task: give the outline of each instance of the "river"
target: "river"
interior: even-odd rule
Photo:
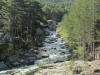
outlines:
[[[49,57],[37,60],[36,60],[34,65],[31,65],[27,67],[32,67],[37,66],[42,63],[52,63],[61,62],[65,61],[69,59],[68,56],[70,56],[70,53],[67,47],[66,46],[64,41],[60,38],[56,37],[56,32],[54,31],[50,31],[50,35],[49,36],[45,36],[45,41],[43,43],[44,46],[39,48],[39,50],[44,51],[45,49],[47,54],[48,52],[49,56]],[[22,67],[20,68],[25,68],[23,67]]]
[[[29,68],[39,66],[39,64],[44,63],[45,64],[50,63],[50,64],[58,62],[62,62],[68,60],[68,56],[70,56],[70,52],[68,50],[67,45],[66,47],[65,43],[61,38],[57,37],[56,36],[56,31],[50,31],[50,35],[49,36],[45,36],[45,41],[43,43],[44,46],[39,48],[40,51],[43,52],[45,51],[49,56],[46,58],[44,58],[36,60],[35,61],[34,65],[31,65],[27,66],[28,69]],[[10,70],[21,69],[26,69],[26,67],[26,66],[22,66],[24,67],[13,68]]]

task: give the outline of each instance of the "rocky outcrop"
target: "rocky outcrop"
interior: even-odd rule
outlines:
[[[5,58],[6,57],[11,56],[14,51],[13,46],[13,39],[10,33],[8,32],[1,32],[0,35],[0,59],[4,60]],[[2,33],[2,34],[1,35],[1,33]]]
[[[49,57],[49,54],[46,52],[40,52],[39,54],[44,58]]]
[[[27,50],[19,49],[21,50],[16,50],[14,54],[11,56],[7,58],[7,63],[13,67],[18,67],[24,65],[30,65],[34,64],[34,62],[36,58],[35,59],[35,54],[33,50]]]
[[[50,32],[50,29],[46,28],[44,28],[44,34],[45,36],[49,36]]]
[[[0,62],[0,72],[1,70],[5,70],[9,69],[7,65],[3,62]]]
[[[91,62],[87,61],[75,61],[73,65],[73,69],[72,70],[73,74],[86,75],[99,75],[100,73],[100,60],[96,60]]]
[[[53,31],[56,31],[57,26],[55,25],[57,25],[56,22],[57,21],[52,20],[48,20],[48,22],[47,26],[49,26],[49,29]]]

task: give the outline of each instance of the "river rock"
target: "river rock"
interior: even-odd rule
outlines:
[[[20,56],[15,55],[8,57],[8,59],[7,60],[11,63],[16,61],[20,58],[18,57]]]
[[[91,72],[87,71],[84,71],[79,74],[81,75],[95,75]]]
[[[47,28],[45,28],[44,31],[45,36],[48,36],[50,34],[50,30]]]
[[[60,49],[60,52],[66,53],[68,51],[65,49]]]
[[[18,62],[14,62],[10,64],[14,67],[17,67],[21,65],[22,64]]]
[[[22,64],[23,65],[27,64],[29,62],[27,60],[23,59],[18,59],[18,62]]]
[[[35,60],[29,60],[28,63],[28,65],[33,65]]]
[[[73,70],[72,68],[73,74],[80,74],[82,71],[82,69],[80,65],[77,65],[73,66]]]
[[[37,54],[36,57],[36,59],[42,59],[42,56],[39,54]]]
[[[49,54],[45,52],[41,52],[41,56],[44,58],[49,57]]]
[[[9,69],[5,63],[4,62],[0,62],[0,72],[1,70],[5,70]]]
[[[55,38],[51,38],[50,41],[56,41],[56,39]]]
[[[48,22],[47,26],[49,26],[49,29],[53,31],[55,31],[57,26],[56,25],[56,21],[52,20],[48,20]]]
[[[66,52],[61,52],[60,55],[64,55],[65,53]]]
[[[62,45],[61,49],[65,49],[64,45],[63,47]]]
[[[32,51],[36,54],[40,53],[37,51],[39,50],[37,50]]]
[[[62,36],[59,34],[57,34],[56,37],[60,38]]]
[[[89,74],[90,70],[92,73],[90,66],[89,67],[87,61],[75,61],[73,65],[73,66],[72,70],[73,74],[79,74],[84,71],[88,71]],[[87,73],[87,75],[88,75],[88,74]]]
[[[54,41],[46,41],[46,43],[54,43]]]
[[[35,57],[28,57],[27,60],[35,60]]]

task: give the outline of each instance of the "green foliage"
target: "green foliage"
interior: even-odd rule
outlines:
[[[99,24],[95,25],[96,21],[98,20],[100,16],[99,5],[100,5],[99,3],[100,1],[96,0],[97,1],[93,0],[75,0],[71,7],[70,8],[68,15],[65,14],[62,20],[62,25],[61,25],[59,29],[58,27],[58,31],[69,45],[70,46],[70,50],[73,50],[72,52],[79,55],[82,55],[82,52],[87,51],[88,52],[89,52],[89,49],[88,50],[86,50],[87,48],[88,45],[88,48],[92,47],[91,46],[91,43],[93,43],[93,39],[96,40],[96,35],[98,38],[99,32],[100,30],[97,29],[99,26]],[[77,50],[74,50],[75,48]],[[92,48],[90,49],[91,50],[92,50]],[[83,50],[84,47],[84,51]],[[97,28],[96,27],[97,25]]]
[[[70,69],[72,70],[74,65],[75,59],[71,59],[70,62]]]
[[[77,49],[73,50],[73,57],[75,58],[82,59],[83,51],[83,47],[78,47]]]
[[[46,17],[46,19],[51,20],[49,19],[54,20],[56,20],[54,21],[60,22],[62,18],[65,13],[68,13],[69,8],[73,2],[73,0],[36,0],[40,2],[41,2],[43,11],[47,14]]]
[[[33,41],[35,33],[35,29],[39,27],[41,22],[43,24],[47,23],[46,19],[44,17],[45,14],[42,10],[42,6],[41,8],[40,3],[35,0],[0,0],[0,29],[5,30],[9,30],[12,34],[13,35],[22,39],[25,41],[27,41],[27,42],[31,40],[32,41]]]

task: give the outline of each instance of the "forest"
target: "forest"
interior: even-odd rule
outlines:
[[[23,41],[25,42],[29,42],[34,43],[36,38],[36,36],[35,38],[36,28],[40,28],[47,24],[47,20],[54,20],[57,22],[61,22],[61,26],[57,29],[58,32],[67,43],[68,43],[70,52],[74,53],[72,58],[75,57],[81,59],[88,60],[95,59],[95,52],[98,46],[99,46],[100,40],[99,35],[100,37],[100,7],[100,1],[98,0],[80,0],[41,0],[20,0],[22,1],[16,0],[1,0],[0,3],[0,31],[6,31],[10,32],[13,36],[15,36],[19,38]],[[40,36],[43,37],[43,35]],[[81,58],[80,56],[81,54]]]
[[[42,6],[41,8],[40,3],[34,0],[0,0],[0,27],[1,31],[5,30],[10,32],[12,35],[22,39],[25,41],[30,42],[34,41],[35,29],[41,26],[43,26],[39,23],[43,23],[43,25],[47,23],[47,20],[45,18],[45,12],[42,11]]]
[[[80,75],[100,75],[100,0],[0,0],[0,75],[6,75],[4,74],[14,75],[18,74],[19,75]]]
[[[58,22],[61,22],[62,18],[64,14],[68,14],[68,11],[70,7],[73,2],[73,0],[36,0],[39,1],[41,3],[43,11],[47,14],[46,17],[46,19],[50,20],[54,20]]]
[[[95,59],[96,54],[96,50],[98,47],[100,43],[100,0],[75,0],[73,4],[70,8],[68,15],[66,13],[63,17],[62,21],[62,25],[61,25],[59,29],[58,27],[58,32],[61,34],[64,39],[69,45],[71,47],[69,47],[72,52],[74,57],[78,57],[80,59],[86,60],[90,60]]]

